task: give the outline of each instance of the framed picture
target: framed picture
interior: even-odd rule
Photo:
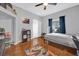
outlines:
[[[23,23],[28,24],[30,23],[30,19],[24,18]]]

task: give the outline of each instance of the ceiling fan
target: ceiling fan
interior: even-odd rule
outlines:
[[[46,10],[48,4],[49,5],[54,5],[54,6],[58,4],[56,3],[40,3],[34,6],[37,7],[43,5],[44,5],[44,10]]]

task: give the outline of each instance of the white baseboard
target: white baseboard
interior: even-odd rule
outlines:
[[[19,43],[23,41],[21,40],[16,42],[13,44],[15,45]],[[38,37],[33,38],[35,37],[30,38],[33,39],[37,39]]]
[[[22,42],[21,40],[16,42],[13,44],[15,45],[19,43]]]

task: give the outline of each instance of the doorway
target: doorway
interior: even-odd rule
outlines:
[[[38,45],[37,39],[36,39],[38,36],[38,24],[39,26],[38,20],[34,19],[33,22],[33,38],[32,42],[33,40],[32,44],[34,47],[37,43]]]
[[[38,20],[34,19],[33,22],[33,38],[39,37],[38,36]]]

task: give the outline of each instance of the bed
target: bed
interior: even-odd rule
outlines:
[[[46,34],[45,36],[45,40],[59,44],[70,47],[75,48],[77,48],[76,44],[74,42],[72,35],[63,34],[59,33],[52,33],[50,34]]]

